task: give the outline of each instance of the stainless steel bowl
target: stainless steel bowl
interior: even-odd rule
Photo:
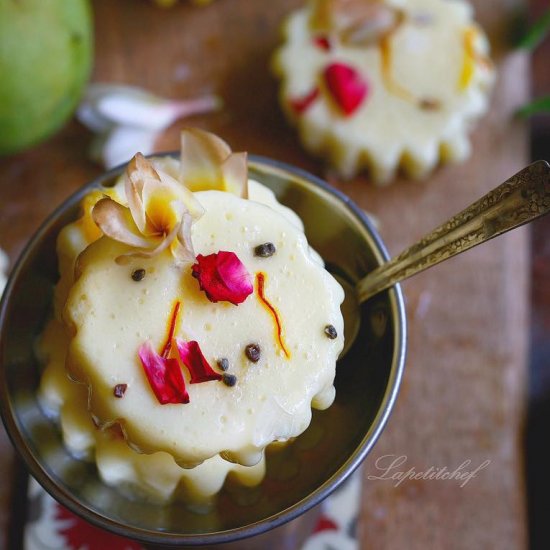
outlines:
[[[259,488],[242,491],[227,486],[219,496],[216,508],[209,514],[199,515],[189,512],[181,502],[164,506],[129,500],[112,488],[102,483],[93,465],[76,459],[65,450],[58,427],[43,414],[36,395],[41,369],[32,349],[51,310],[53,288],[58,276],[55,242],[60,229],[76,217],[80,200],[91,189],[99,185],[109,185],[123,170],[119,168],[105,174],[76,193],[57,209],[42,226],[25,249],[13,271],[0,306],[0,403],[3,420],[14,445],[32,474],[53,497],[74,512],[95,525],[147,544],[190,546],[223,543],[256,536],[299,516],[324,499],[356,469],[372,448],[385,425],[396,398],[404,366],[406,339],[406,324],[402,294],[399,285],[377,296],[362,306],[361,328],[354,345],[337,366],[335,403],[326,411],[314,413],[312,422],[307,431],[283,451],[268,454],[268,470],[266,478]],[[384,245],[365,214],[348,198],[319,179],[293,167],[264,158],[250,157],[250,176],[270,187],[281,202],[295,210],[304,222],[309,242],[324,258],[330,270],[352,283],[388,258]]]

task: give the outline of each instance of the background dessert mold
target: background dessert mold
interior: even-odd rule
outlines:
[[[326,411],[315,411],[310,428],[284,451],[284,461],[268,457],[268,471],[265,482],[245,497],[229,490],[223,490],[212,513],[200,516],[189,512],[180,503],[163,506],[130,501],[101,482],[93,465],[75,459],[64,449],[58,429],[39,408],[36,392],[40,370],[33,351],[35,341],[50,313],[54,284],[57,278],[55,243],[59,230],[76,217],[79,202],[91,188],[110,185],[122,171],[121,167],[108,172],[74,194],[47,219],[26,247],[13,270],[0,306],[0,403],[3,420],[14,444],[33,476],[62,504],[92,523],[121,535],[152,544],[197,546],[235,541],[263,533],[303,514],[327,496],[355,470],[372,448],[386,423],[398,392],[405,360],[406,324],[401,290],[398,285],[363,305],[361,329],[354,346],[337,367],[335,404]],[[304,222],[309,243],[322,255],[331,271],[353,282],[388,257],[382,241],[366,216],[350,199],[321,180],[293,167],[264,158],[251,156],[248,175],[273,189],[279,200],[296,211]],[[296,474],[288,480],[283,474],[289,463],[295,465]]]
[[[437,0],[382,1],[374,4],[360,0],[344,7],[345,2],[313,2],[291,12],[282,24],[283,37],[271,60],[271,70],[279,82],[279,102],[288,122],[295,130],[305,150],[314,157],[323,158],[327,166],[344,181],[367,172],[370,180],[377,185],[391,184],[399,173],[412,180],[425,180],[440,165],[465,162],[471,153],[470,138],[479,118],[488,111],[496,71],[490,57],[490,45],[485,32],[474,19],[473,8],[467,0],[444,2]],[[355,7],[355,19],[350,15]]]

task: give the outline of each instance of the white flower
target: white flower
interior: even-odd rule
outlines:
[[[77,118],[88,128],[97,135],[92,145],[91,151],[93,158],[101,162],[107,168],[128,162],[138,150],[146,155],[154,152],[154,145],[161,132],[179,118],[215,110],[221,108],[221,101],[216,95],[207,95],[199,98],[187,100],[168,100],[136,87],[95,83],[88,87],[82,102],[77,111]]]

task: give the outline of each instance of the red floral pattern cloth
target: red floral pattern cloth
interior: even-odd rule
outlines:
[[[48,495],[36,481],[31,480],[28,493],[29,499],[29,520],[25,527],[24,538],[24,550],[143,550],[142,546],[137,542],[117,536],[92,525],[72,513]],[[322,503],[322,513],[311,535],[300,550],[323,550],[327,548],[336,548],[340,550],[357,550],[356,527],[361,484],[359,473],[355,473],[345,484]]]

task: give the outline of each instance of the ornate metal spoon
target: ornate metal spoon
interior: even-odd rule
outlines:
[[[397,256],[370,272],[354,286],[344,285],[347,303],[343,309],[346,332],[346,342],[341,357],[345,354],[355,339],[360,324],[359,304],[391,286],[443,261],[506,232],[541,217],[550,211],[550,166],[548,162],[540,160],[526,167],[480,199],[447,221]]]

